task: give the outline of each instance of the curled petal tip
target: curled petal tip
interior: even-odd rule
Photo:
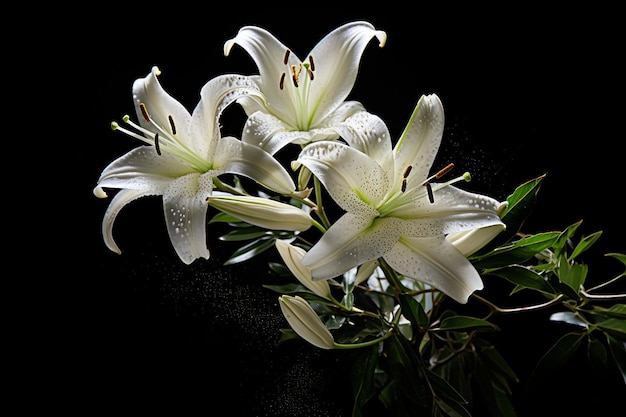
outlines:
[[[95,187],[93,190],[93,194],[98,198],[107,198],[108,196],[104,190],[100,187]]]

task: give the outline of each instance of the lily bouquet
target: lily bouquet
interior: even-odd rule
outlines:
[[[230,229],[220,240],[242,243],[225,264],[235,264],[268,254],[267,268],[283,283],[263,286],[277,293],[278,305],[289,326],[281,330],[280,344],[301,339],[319,348],[353,350],[353,415],[420,415],[471,416],[478,398],[492,416],[516,416],[510,386],[518,377],[484,334],[498,330],[492,319],[498,315],[558,306],[562,310],[551,317],[572,326],[543,357],[532,376],[539,380],[581,349],[594,364],[616,368],[626,383],[626,294],[605,292],[625,276],[626,271],[589,289],[584,283],[589,269],[579,258],[601,235],[578,236],[578,222],[562,230],[528,235],[521,229],[536,200],[544,175],[517,186],[504,202],[469,190],[470,172],[458,173],[456,164],[435,165],[445,124],[443,101],[435,94],[416,97],[416,105],[400,137],[392,137],[382,117],[368,112],[364,103],[347,100],[355,82],[362,55],[371,40],[384,47],[388,35],[364,20],[342,25],[328,34],[302,59],[265,29],[247,25],[224,44],[224,54],[238,53],[237,47],[250,54],[259,69],[256,75],[225,74],[213,78],[201,88],[199,103],[191,113],[161,86],[157,66],[131,87],[136,117],[125,116],[111,127],[143,143],[105,167],[93,192],[104,199],[115,190],[101,227],[106,247],[120,254],[112,228],[119,212],[130,203],[144,196],[161,196],[169,239],[181,262],[189,264],[211,258],[206,236],[218,222]],[[536,295],[538,303],[506,309],[480,295],[486,276],[504,281],[512,293],[524,291]],[[247,117],[240,138],[222,135],[220,120],[227,107],[240,105]],[[484,314],[465,314],[457,311],[470,301],[484,307]],[[626,267],[626,253],[608,253],[617,262]]]

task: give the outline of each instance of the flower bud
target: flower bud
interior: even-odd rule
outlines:
[[[312,281],[311,272],[309,268],[302,264],[301,260],[307,252],[304,249],[290,244],[283,240],[277,239],[275,243],[277,249],[285,264],[302,285],[303,285],[314,293],[325,298],[330,298],[330,288],[328,283],[326,280],[318,281]]]
[[[307,230],[312,224],[312,220],[308,213],[295,206],[266,198],[251,196],[219,195],[215,195],[208,198],[208,203],[212,206],[230,215],[250,224],[272,230],[299,231]]]
[[[483,247],[502,231],[505,229],[505,225],[502,223],[493,225],[459,232],[451,234],[446,237],[464,256],[468,257]]]
[[[279,297],[279,304],[283,314],[291,327],[300,337],[317,347],[324,349],[330,349],[334,348],[334,338],[328,329],[320,319],[318,315],[305,299],[299,296],[283,295]]]

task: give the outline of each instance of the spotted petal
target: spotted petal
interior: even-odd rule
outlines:
[[[394,247],[384,255],[385,261],[395,270],[403,275],[429,284],[461,303],[466,303],[469,296],[474,292],[483,288],[482,279],[474,267],[456,247],[442,236],[430,238],[401,238]]]

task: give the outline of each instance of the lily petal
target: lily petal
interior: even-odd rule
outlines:
[[[216,151],[213,161],[215,166],[220,168],[224,172],[239,173],[253,179],[260,184],[278,193],[288,195],[295,191],[295,184],[286,169],[271,155],[260,148],[243,142],[233,137],[223,137],[220,141],[220,146]]]
[[[340,207],[347,211],[371,211],[382,198],[389,186],[387,175],[377,162],[365,154],[354,148],[339,142],[330,142],[324,141],[314,143],[307,146],[301,151],[297,161],[308,168],[312,173],[318,177],[334,200]]]
[[[411,174],[407,178],[407,188],[412,188],[418,186],[427,178],[440,146],[443,133],[445,120],[443,106],[438,96],[433,94],[421,96],[403,132],[394,148],[394,155],[396,162],[396,181],[408,166],[412,166]]]
[[[366,47],[374,37],[378,38],[379,46],[383,47],[386,42],[386,33],[377,29],[371,24],[364,21],[356,21],[341,26],[326,35],[312,50],[309,55],[315,59],[315,78],[316,88],[311,91],[312,95],[311,100],[315,103],[319,103],[320,112],[316,114],[312,124],[316,125],[323,119],[345,99],[353,88],[356,78],[361,57]]]
[[[168,233],[173,246],[181,260],[187,265],[199,258],[209,259],[210,254],[207,246],[206,235],[206,215],[208,207],[206,203],[206,196],[211,195],[212,185],[210,176],[194,173],[172,180],[163,196],[163,207]]]
[[[483,283],[481,277],[473,266],[462,253],[457,250],[454,245],[441,236],[433,238],[401,238],[391,251],[387,252],[384,256],[385,261],[395,270],[403,275],[431,285],[460,303],[466,303],[472,293],[483,288]]]
[[[313,280],[322,280],[332,278],[339,275],[352,268],[372,260],[376,259],[393,248],[399,237],[398,219],[388,218],[377,219],[373,222],[373,216],[369,217],[349,212],[340,218],[320,239],[307,253],[301,262],[311,269]]]
[[[104,241],[107,247],[112,251],[118,254],[121,254],[121,250],[116,243],[113,237],[113,226],[116,219],[122,208],[131,202],[148,194],[143,190],[139,190],[127,189],[125,190],[120,190],[112,199],[104,215],[102,225],[102,232]]]

